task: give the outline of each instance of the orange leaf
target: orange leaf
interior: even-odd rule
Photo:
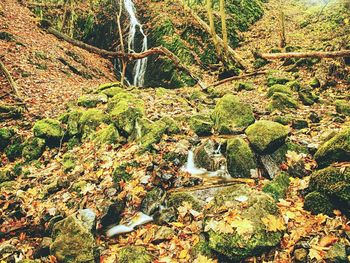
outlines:
[[[319,246],[323,247],[327,247],[333,244],[337,241],[338,241],[338,238],[334,236],[326,236],[322,238],[319,243]]]

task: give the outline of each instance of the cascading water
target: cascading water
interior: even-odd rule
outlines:
[[[147,38],[143,30],[142,26],[138,20],[136,16],[136,10],[134,4],[131,0],[124,0],[125,8],[129,16],[130,20],[130,27],[128,37],[128,53],[135,53],[135,37],[138,29],[141,34],[143,38],[142,43],[141,50],[138,52],[143,52],[148,49]],[[147,58],[137,60],[133,70],[134,77],[133,80],[133,85],[141,87],[144,85],[144,78],[147,66]]]

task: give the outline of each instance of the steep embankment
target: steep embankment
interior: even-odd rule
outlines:
[[[76,99],[83,91],[83,89],[105,82],[114,80],[113,71],[113,66],[110,61],[103,59],[98,56],[64,42],[59,41],[53,36],[43,31],[37,27],[37,20],[28,9],[14,0],[5,0],[0,2],[0,55],[1,59],[19,86],[19,90],[28,106],[30,116],[56,116],[60,114],[69,100]],[[0,75],[1,91],[0,95],[3,101],[10,99],[4,92],[10,92],[7,82],[3,75]]]

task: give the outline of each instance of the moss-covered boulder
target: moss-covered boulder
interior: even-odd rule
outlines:
[[[82,133],[82,138],[84,139],[88,138],[89,135],[93,134],[97,127],[104,123],[108,123],[109,119],[108,115],[101,110],[97,109],[89,109],[85,111],[84,111],[80,117],[79,119],[78,128]]]
[[[200,211],[202,207],[202,206],[199,201],[195,196],[190,193],[186,192],[172,192],[166,199],[168,208],[172,207],[176,209],[184,204],[182,203],[185,202],[192,204],[192,209],[193,209],[197,211]]]
[[[235,95],[228,94],[223,97],[219,99],[211,116],[214,122],[214,127],[216,131],[220,134],[233,134],[240,133],[248,126],[254,122],[254,116],[252,111],[250,107],[239,100]]]
[[[291,96],[293,93],[291,89],[286,85],[277,84],[272,86],[268,89],[267,96],[269,97],[273,96],[273,94],[277,92],[286,94]]]
[[[304,204],[304,208],[309,211],[313,214],[320,214],[320,213],[328,215],[332,215],[334,207],[328,196],[319,192],[315,191],[313,191],[305,196]]]
[[[227,141],[226,155],[227,161],[227,168],[230,175],[235,178],[243,177],[248,178],[251,176],[250,169],[256,169],[257,165],[256,161],[255,156],[248,143],[244,139],[237,137],[238,138],[231,139]]]
[[[72,171],[75,168],[76,164],[76,157],[73,153],[67,152],[62,157],[61,163],[64,170],[66,172]]]
[[[307,88],[301,88],[299,92],[298,93],[299,99],[301,100],[304,105],[308,106],[312,105],[317,102],[318,102],[319,98],[311,89],[306,87]]]
[[[80,136],[81,132],[79,124],[79,121],[83,113],[82,111],[78,110],[74,110],[70,112],[69,113],[67,117],[67,132],[69,137]]]
[[[63,136],[64,132],[63,131],[60,122],[57,120],[48,118],[46,119],[40,120],[36,122],[33,128],[33,132],[35,137],[37,137],[41,138],[45,140],[47,145],[51,146],[55,146],[58,145]]]
[[[126,89],[124,89],[120,87],[114,86],[115,87],[111,87],[103,90],[101,93],[106,95],[107,97],[111,98],[120,94],[126,91],[124,90]]]
[[[236,185],[222,190],[218,192],[213,200],[210,213],[216,215],[205,219],[205,229],[208,233],[209,237],[209,247],[216,252],[225,256],[232,262],[239,262],[244,259],[251,256],[255,256],[267,251],[280,243],[283,235],[284,223],[274,199],[270,195],[256,190],[246,185]],[[232,230],[220,229],[219,227],[215,227],[217,220],[221,220],[219,207],[226,203],[229,203],[232,210],[237,213],[236,220],[229,218],[228,223]],[[278,224],[278,227],[272,229],[269,225],[271,220]]]
[[[153,260],[153,256],[147,251],[145,247],[139,246],[126,246],[119,250],[117,254],[117,262],[120,263],[151,263]]]
[[[334,206],[338,209],[349,211],[350,207],[350,167],[336,167],[331,166],[315,172],[311,175],[309,185],[309,191],[315,191],[327,196]]]
[[[122,88],[122,84],[119,82],[112,82],[108,83],[104,83],[100,85],[99,86],[97,89],[98,92],[102,92],[104,90],[114,87]]]
[[[0,169],[0,183],[1,183],[13,180],[14,178],[13,174],[10,169],[5,168],[1,168],[3,169]]]
[[[191,129],[199,136],[208,136],[212,134],[212,129],[214,124],[209,115],[198,114],[191,117],[189,122],[190,126]]]
[[[98,104],[107,103],[108,100],[107,95],[103,94],[87,94],[79,97],[77,101],[78,106],[82,106],[88,108],[92,108],[97,106]]]
[[[260,153],[267,153],[272,152],[284,144],[287,137],[290,131],[288,127],[275,122],[265,120],[261,120],[248,127],[246,130],[246,134],[248,137],[248,139],[254,149]]]
[[[298,108],[298,104],[296,100],[294,100],[294,98],[284,93],[276,92],[272,95],[271,100],[267,108],[270,111],[278,110],[280,111],[284,111],[290,109],[296,109]]]
[[[249,82],[238,82],[237,84],[236,82],[235,89],[236,91],[240,91],[244,90],[249,91],[254,90],[254,86],[253,83]]]
[[[53,228],[52,233],[52,237],[53,241],[50,247],[50,253],[56,257],[59,262],[76,263],[84,262],[89,263],[94,263],[98,257],[97,248],[94,236],[94,232],[96,227],[96,216],[90,209],[84,209],[56,223]]]
[[[0,151],[6,148],[11,141],[11,139],[14,134],[13,130],[5,128],[0,128]]]
[[[196,165],[209,171],[216,171],[220,169],[226,162],[224,156],[222,156],[220,151],[221,145],[213,140],[207,139],[202,142],[199,146],[195,148],[194,153],[194,161]]]
[[[33,138],[30,138],[24,143],[22,153],[22,157],[27,161],[31,161],[40,158],[43,153],[45,149],[45,140],[40,138],[35,137],[31,137]]]
[[[290,182],[290,180],[288,174],[285,173],[281,173],[275,177],[272,181],[270,181],[264,185],[262,189],[263,191],[264,192],[269,194],[277,201],[282,198],[285,198]]]
[[[279,84],[283,85],[293,80],[291,76],[284,72],[280,71],[270,71],[267,77],[267,84],[269,87],[274,86],[274,85]]]
[[[337,100],[335,103],[335,105],[337,113],[345,115],[350,116],[350,102],[345,100]]]
[[[122,139],[118,131],[113,124],[111,124],[99,130],[94,134],[93,139],[96,143],[100,145],[107,144],[116,144],[122,141]]]
[[[320,147],[315,154],[314,157],[320,167],[324,167],[332,163],[337,162],[350,161],[350,128],[345,128],[332,138],[324,143]]]

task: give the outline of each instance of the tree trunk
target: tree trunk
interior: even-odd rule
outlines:
[[[119,3],[119,11],[117,14],[117,23],[119,35],[121,48],[122,53],[125,53],[125,50],[123,37],[121,25],[120,21],[121,21],[122,10],[123,4],[122,0],[120,0]],[[126,72],[127,62],[125,58],[121,58],[122,64],[121,81],[122,84],[124,84],[125,72]]]
[[[227,30],[226,19],[225,4],[225,0],[220,0],[220,8],[221,18],[222,32],[224,53],[227,58],[228,52],[228,39]]]
[[[339,51],[325,52],[320,51],[310,52],[300,52],[280,53],[268,53],[256,54],[256,56],[265,59],[270,60],[288,58],[331,58],[346,57],[350,57],[350,50],[343,50]]]
[[[207,5],[206,5],[208,17],[209,22],[210,32],[213,42],[215,48],[217,53],[217,55],[220,59],[222,58],[221,51],[221,47],[218,42],[216,36],[217,36],[215,28],[214,18],[212,8],[212,0],[207,0]]]

